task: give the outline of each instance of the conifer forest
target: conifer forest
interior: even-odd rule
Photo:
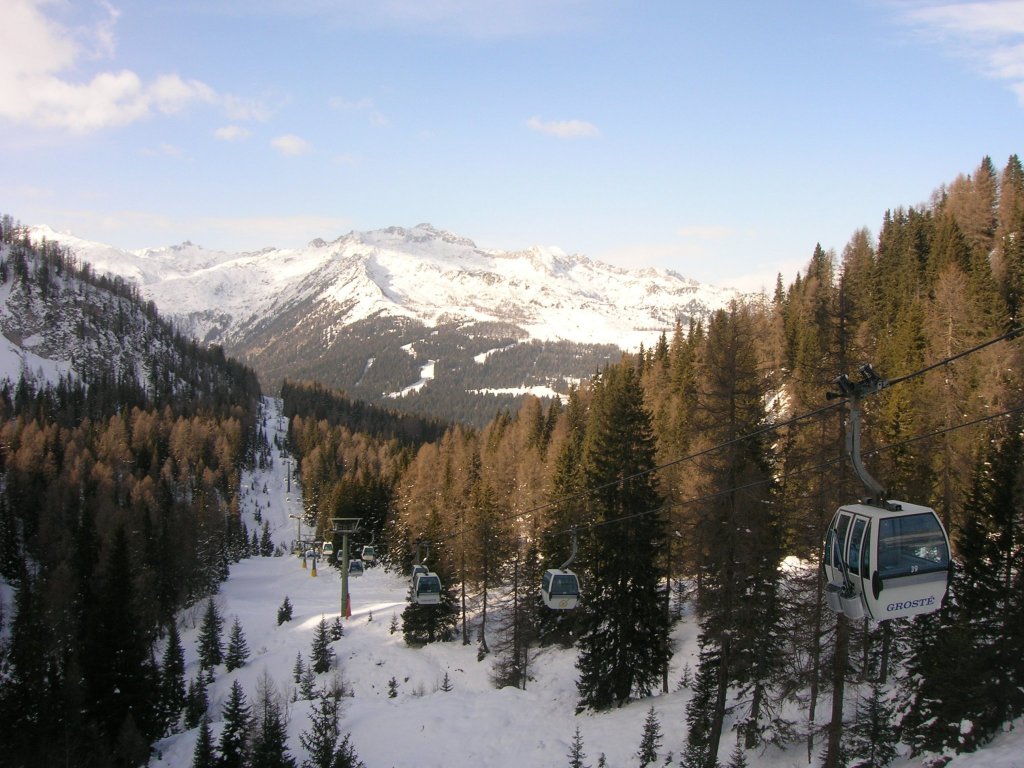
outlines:
[[[420,549],[444,585],[439,606],[408,605],[399,627],[407,645],[472,641],[494,661],[493,685],[525,687],[536,648],[558,644],[577,653],[578,712],[607,710],[670,688],[671,628],[684,619],[699,626],[699,664],[693,669],[679,766],[714,768],[728,737],[750,750],[766,744],[800,745],[810,763],[830,768],[889,764],[899,743],[919,754],[976,750],[1024,711],[1024,274],[1024,169],[1015,155],[1000,170],[990,159],[937,189],[928,203],[885,211],[875,236],[865,226],[838,253],[811,246],[806,267],[793,282],[737,302],[703,323],[666,329],[651,347],[630,351],[575,387],[566,401],[529,398],[518,412],[500,411],[482,428],[366,406],[313,382],[287,381],[281,393],[307,525],[330,541],[332,518],[361,517],[386,567],[407,574]],[[3,218],[0,281],[29,298],[77,290],[82,317],[99,322],[87,299],[93,289],[116,295],[122,310],[107,321],[144,322],[150,338],[166,338],[160,358],[90,365],[88,377],[47,384],[25,377],[0,390],[0,575],[14,587],[15,603],[0,606],[0,765],[143,765],[152,742],[176,728],[203,727],[202,680],[186,685],[175,650],[178,612],[206,605],[235,561],[271,552],[239,521],[239,472],[269,459],[277,450],[259,430],[259,382],[246,366],[174,334],[128,285],[97,276],[65,252],[30,245],[9,217]],[[835,395],[839,375],[855,378],[868,363],[886,384],[863,402],[862,457],[890,497],[934,508],[950,536],[953,564],[943,609],[911,619],[852,620],[827,609],[821,537],[838,506],[866,495],[847,454],[848,403]],[[208,765],[249,750],[240,764],[283,765],[272,711],[257,734],[205,747]],[[543,571],[569,562],[584,588],[576,610],[547,611],[537,595]],[[236,665],[248,654],[241,628],[224,627]],[[860,691],[857,711],[841,711],[845,687]],[[222,663],[211,640],[209,666]]]

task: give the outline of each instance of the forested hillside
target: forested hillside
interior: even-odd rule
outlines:
[[[600,372],[562,404],[529,399],[516,414],[501,413],[481,430],[453,426],[439,441],[424,444],[399,476],[384,472],[395,495],[384,528],[393,564],[408,567],[416,541],[429,542],[430,567],[440,575],[446,591],[439,607],[410,606],[404,617],[406,640],[414,644],[459,636],[496,660],[496,684],[526,685],[531,647],[556,641],[579,648],[579,710],[608,708],[668,686],[669,624],[691,609],[700,625],[700,662],[683,683],[695,691],[686,718],[685,767],[713,768],[730,723],[740,739],[735,766],[766,744],[805,744],[807,756],[827,766],[887,764],[900,740],[916,752],[975,749],[1024,710],[1024,475],[1022,471],[1022,348],[1016,332],[1024,288],[1024,174],[1015,155],[1000,173],[987,157],[976,170],[939,189],[928,205],[887,211],[876,239],[862,229],[839,254],[815,248],[802,275],[760,303],[739,303]],[[825,609],[819,550],[824,529],[838,505],[864,495],[844,451],[846,403],[826,398],[841,373],[852,376],[869,362],[889,384],[864,403],[864,458],[892,498],[933,506],[950,532],[957,566],[943,611],[913,620],[851,622]],[[574,537],[584,597],[577,611],[545,611],[535,596],[541,570],[568,561]],[[302,484],[307,493],[328,482],[308,443],[302,450]],[[334,445],[351,444],[352,436],[325,428],[320,438]],[[320,506],[320,524],[335,512]]]
[[[601,369],[561,401],[527,397],[517,412],[499,411],[479,430],[375,409],[318,385],[289,382],[282,392],[295,473],[288,475],[316,537],[330,540],[334,517],[362,518],[357,544],[375,542],[387,566],[406,574],[416,556],[441,578],[441,604],[406,606],[400,628],[409,647],[458,638],[491,664],[494,685],[528,687],[540,649],[556,644],[577,653],[577,712],[602,711],[678,686],[689,689],[679,765],[715,768],[732,747],[731,767],[755,764],[762,748],[782,744],[827,767],[888,764],[902,747],[927,756],[979,748],[1024,711],[1024,397],[1020,311],[1024,295],[1024,172],[1016,155],[999,171],[990,160],[938,190],[927,205],[890,210],[875,237],[863,229],[838,254],[815,247],[801,276],[757,301],[735,304]],[[0,571],[14,601],[0,612],[0,765],[140,765],[154,740],[185,727],[203,729],[206,660],[187,695],[173,640],[181,610],[216,591],[231,565],[255,546],[238,513],[241,472],[267,460],[271,447],[258,427],[258,385],[251,370],[176,335],[125,283],[100,278],[56,247],[30,245],[10,218],[2,219],[0,277],[6,338],[67,364],[56,381],[30,367],[0,393]],[[911,620],[851,621],[826,609],[820,563],[822,534],[837,506],[864,495],[844,450],[849,404],[828,394],[869,362],[887,383],[864,401],[863,457],[890,497],[934,507],[950,532],[956,566],[943,610]],[[536,595],[542,572],[567,563],[579,575],[583,594],[576,610],[547,610]],[[700,656],[670,680],[673,625],[695,621]]]
[[[253,372],[178,335],[126,283],[97,276],[58,247],[34,247],[8,216],[0,232],[0,292],[4,297],[3,333],[49,360],[67,361],[56,381],[23,364],[22,375],[0,388],[0,574],[16,595],[14,604],[0,605],[0,734],[2,765],[139,765],[175,715],[154,658],[155,643],[183,607],[216,591],[230,563],[249,553],[250,540],[237,515],[240,471],[265,457],[268,448],[256,428],[260,388]]]

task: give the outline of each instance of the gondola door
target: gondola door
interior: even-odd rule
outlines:
[[[864,604],[862,598],[866,584],[870,581],[870,564],[871,530],[870,519],[847,508],[839,508],[826,534],[824,558],[825,573],[829,583],[826,589],[826,595],[830,609],[843,613],[853,620],[864,616]]]

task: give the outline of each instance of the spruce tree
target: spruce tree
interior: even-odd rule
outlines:
[[[186,691],[184,673],[184,654],[176,624],[173,620],[168,624],[168,635],[160,672],[160,709],[165,733],[173,733],[177,731],[186,703]]]
[[[299,685],[299,694],[302,700],[312,700],[315,694],[316,682],[316,675],[311,664],[305,666]]]
[[[748,764],[746,756],[746,751],[740,741],[737,741],[730,755],[730,759],[727,768],[747,768]]]
[[[293,679],[296,684],[299,684],[305,671],[305,664],[301,652],[297,652],[295,664],[293,666]]]
[[[335,753],[332,764],[332,768],[365,768],[365,764],[359,759],[351,742],[351,733],[344,736]]]
[[[649,709],[645,721],[640,745],[636,754],[640,762],[640,767],[645,768],[658,760],[658,750],[662,743],[663,736],[659,719],[652,704]]]
[[[220,614],[213,599],[211,597],[207,602],[207,606],[203,617],[197,642],[198,644],[197,650],[201,669],[205,671],[211,671],[224,660],[224,649],[221,636],[223,623],[223,619]]]
[[[245,637],[238,618],[236,615],[230,632],[228,645],[224,660],[228,672],[244,666],[249,656],[249,651]]]
[[[300,743],[309,755],[309,760],[303,765],[313,768],[332,768],[336,748],[340,734],[338,725],[339,717],[338,700],[322,691],[316,698],[310,717],[310,729],[300,733]]]
[[[263,521],[262,532],[259,545],[259,554],[263,557],[269,557],[273,555],[274,548],[272,539],[270,535],[269,526],[269,521]]]
[[[295,760],[288,754],[287,739],[287,726],[280,697],[267,671],[265,669],[257,684],[257,695],[255,703],[254,722],[250,747],[250,768],[295,768]]]
[[[883,768],[893,761],[898,755],[897,745],[899,740],[897,727],[895,721],[895,708],[886,698],[886,692],[880,684],[876,682],[871,684],[866,695],[860,698],[853,723],[846,728],[844,742],[844,751],[850,758],[849,768]]]
[[[149,631],[144,627],[137,607],[127,535],[123,527],[119,526],[115,533],[105,566],[102,570],[93,610],[84,618],[82,668],[88,699],[87,706],[99,732],[113,750],[127,719],[146,741],[156,737],[162,729],[156,706],[158,699],[154,694],[159,686],[158,674],[151,656]]]
[[[208,681],[206,675],[201,672],[198,676],[190,681],[186,696],[184,719],[186,730],[196,727],[207,713],[209,704],[207,690]]]
[[[584,750],[584,745],[579,726],[577,724],[568,754],[569,762],[569,768],[590,768],[585,763],[586,756]]]
[[[335,653],[332,647],[326,618],[322,618],[316,628],[311,650],[310,667],[314,673],[319,674],[329,671],[334,661]]]
[[[192,764],[193,768],[215,768],[217,764],[217,757],[214,750],[211,732],[209,725],[209,719],[205,714],[201,719],[196,744],[193,753],[193,760]]]
[[[278,609],[277,616],[277,624],[280,625],[292,619],[293,612],[293,608],[287,595],[286,595],[282,604]]]
[[[220,758],[218,762],[218,768],[245,768],[249,763],[248,737],[252,721],[251,710],[240,682],[236,679],[232,684],[228,700],[223,707],[222,716],[224,725],[219,742]]]
[[[669,661],[668,618],[665,610],[664,529],[657,512],[662,502],[652,471],[655,464],[654,438],[636,372],[631,366],[607,368],[596,388],[586,432],[582,462],[586,486],[591,490],[586,502],[592,519],[603,524],[592,528],[581,554],[591,566],[577,667],[580,671],[578,708],[604,709],[625,703],[632,695],[646,696],[659,681]]]
[[[1005,427],[994,431],[975,470],[966,506],[972,511],[955,539],[962,566],[956,570],[943,611],[917,618],[911,627],[910,653],[903,688],[908,705],[902,722],[905,738],[915,753],[945,749],[972,750],[989,740],[1004,723],[1024,712],[1024,697],[1019,684],[1024,678],[1024,662],[1017,650],[1024,637],[1020,622],[1022,598],[1019,588],[1024,550],[1024,517],[1021,513],[1023,494],[1019,471],[1024,456],[1021,417],[1015,416]],[[970,728],[962,731],[961,724],[970,722]]]
[[[701,385],[696,421],[701,441],[693,447],[707,449],[699,456],[694,492],[704,497],[694,533],[699,547],[697,605],[701,618],[702,673],[715,672],[706,737],[708,761],[717,755],[726,716],[726,693],[731,685],[740,685],[746,716],[739,722],[748,748],[758,744],[767,719],[772,683],[785,665],[779,615],[778,586],[782,531],[777,508],[773,502],[773,474],[767,442],[760,432],[766,423],[764,378],[759,373],[758,324],[751,309],[735,305],[715,313],[709,324],[701,369]]]

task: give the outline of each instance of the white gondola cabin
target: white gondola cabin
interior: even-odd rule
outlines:
[[[412,587],[412,596],[413,602],[419,605],[438,605],[441,601],[441,583],[438,576],[435,573],[429,572],[417,573],[414,579]]]
[[[548,608],[559,610],[570,610],[576,608],[580,595],[579,582],[575,573],[566,569],[548,569],[543,573],[541,587],[541,597]]]
[[[947,534],[935,512],[931,508],[905,502],[890,501],[883,507],[861,504],[851,504],[840,507],[827,530],[824,543],[823,566],[827,580],[826,595],[830,608],[855,620],[866,615],[876,621],[914,616],[939,610],[945,596],[950,574],[950,547]]]
[[[357,559],[349,560],[348,571],[350,577],[357,577],[363,575],[364,571],[364,565],[362,561]]]
[[[334,554],[334,547],[333,542],[328,541],[323,543],[321,550],[322,555],[324,558],[328,558]]]
[[[374,546],[370,545],[366,545],[362,547],[361,554],[361,559],[368,564],[373,564],[376,560],[376,555]]]

